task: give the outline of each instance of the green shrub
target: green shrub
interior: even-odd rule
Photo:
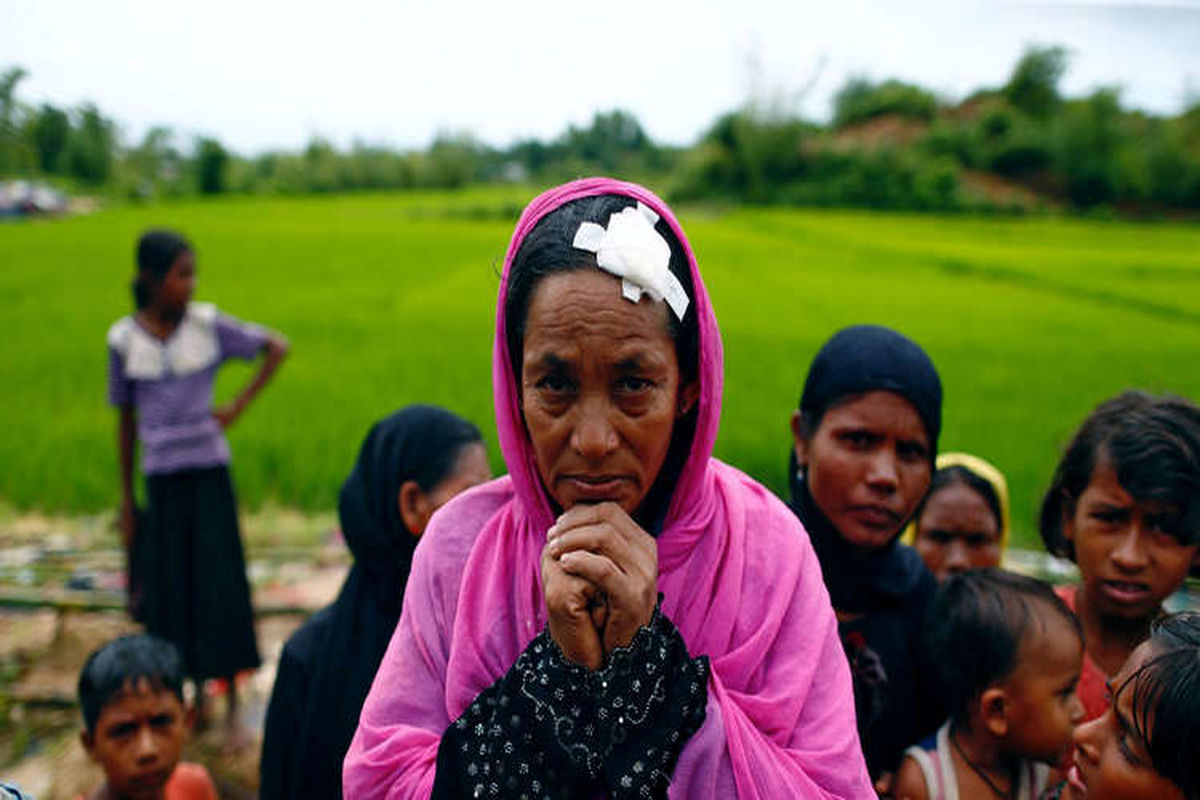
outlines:
[[[912,119],[933,120],[940,103],[933,94],[917,86],[890,79],[877,84],[863,77],[851,77],[835,95],[834,100],[833,127],[839,128],[858,123],[886,114],[893,114]]]

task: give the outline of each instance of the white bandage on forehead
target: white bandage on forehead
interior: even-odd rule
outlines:
[[[595,253],[598,267],[622,279],[622,295],[635,304],[645,292],[654,300],[665,300],[678,320],[682,321],[689,303],[685,290],[676,276],[669,270],[670,248],[666,240],[654,227],[660,216],[639,201],[636,208],[628,207],[610,216],[607,228],[592,222],[581,223],[573,241],[574,248]]]

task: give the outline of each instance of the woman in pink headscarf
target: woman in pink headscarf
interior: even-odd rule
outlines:
[[[818,562],[798,519],[766,489],[710,455],[718,428],[723,375],[721,344],[711,305],[683,231],[665,204],[641,186],[590,178],[549,190],[527,206],[509,245],[498,301],[492,376],[499,437],[510,475],[458,496],[433,517],[416,553],[398,626],[370,693],[344,766],[344,794],[356,798],[525,797],[825,798],[874,796],[857,739],[850,678]]]

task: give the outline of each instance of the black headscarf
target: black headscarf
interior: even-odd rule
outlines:
[[[937,371],[929,357],[915,342],[888,328],[872,325],[857,325],[840,330],[819,351],[810,368],[800,402],[800,410],[816,422],[833,402],[848,396],[875,390],[896,392],[913,404],[925,427],[930,441],[930,460],[935,459],[941,424],[942,387]]]
[[[361,708],[400,616],[403,594],[418,539],[404,527],[397,505],[400,486],[411,479],[427,493],[451,473],[464,446],[482,440],[476,426],[440,408],[414,404],[374,424],[363,443],[357,461],[341,490],[339,508],[342,531],[355,562],[335,602],[315,615],[287,642],[269,707],[262,761],[262,798],[340,797],[342,760],[355,731]]]
[[[929,457],[932,465],[940,432],[942,391],[939,376],[930,358],[915,342],[888,328],[872,325],[857,325],[840,330],[820,349],[810,368],[800,402],[801,412],[813,434],[830,405],[849,396],[877,390],[892,391],[902,396],[914,406],[930,440]],[[789,460],[789,479],[793,508],[808,531],[821,562],[825,580],[835,609],[855,613],[870,610],[879,594],[895,598],[905,596],[924,575],[919,557],[910,548],[898,547],[895,541],[871,553],[861,553],[849,545],[815,504],[792,450]],[[896,539],[904,528],[897,528]]]

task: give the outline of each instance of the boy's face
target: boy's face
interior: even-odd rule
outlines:
[[[162,797],[163,788],[179,761],[187,729],[186,715],[178,697],[169,690],[156,688],[143,679],[134,685],[127,685],[124,692],[110,699],[102,709],[93,731],[82,733],[82,741],[91,759],[103,768],[110,791],[117,797],[132,800],[155,800]]]

